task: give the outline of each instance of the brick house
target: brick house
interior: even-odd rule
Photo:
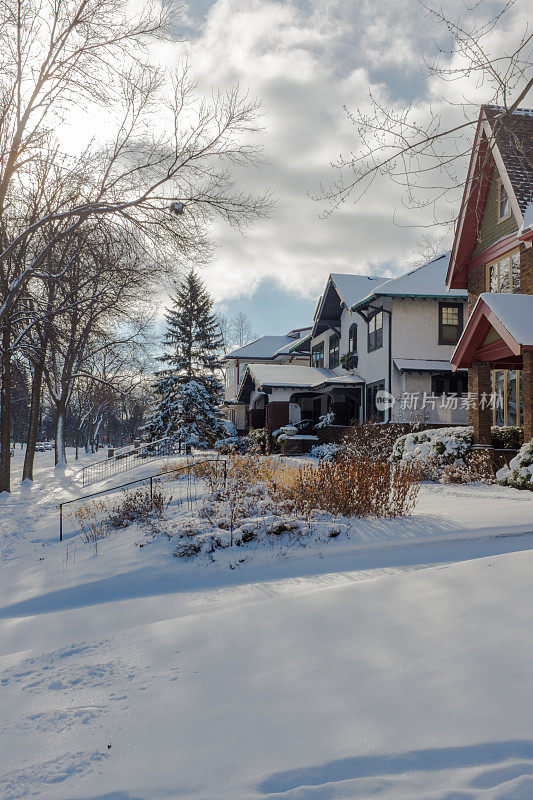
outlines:
[[[491,442],[491,425],[523,425],[526,442],[533,438],[533,129],[533,110],[520,109],[504,117],[504,109],[492,106],[483,106],[480,113],[447,275],[448,289],[468,289],[469,319],[451,359],[454,369],[468,367],[470,397],[474,400],[469,409],[469,423],[473,425],[476,441],[484,445]],[[491,395],[497,402],[486,402]]]

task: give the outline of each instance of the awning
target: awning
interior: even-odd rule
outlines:
[[[441,360],[409,359],[403,359],[399,358],[394,360],[394,366],[401,372],[432,372],[430,373],[450,372],[453,370],[453,366],[449,361]]]

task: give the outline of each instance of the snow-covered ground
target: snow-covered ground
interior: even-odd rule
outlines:
[[[533,495],[504,487],[424,485],[413,517],[396,520],[359,520],[337,538],[309,547],[288,547],[281,540],[268,551],[254,546],[224,560],[189,562],[171,557],[172,542],[132,526],[101,541],[96,555],[79,535],[57,542],[57,502],[83,493],[73,475],[54,482],[51,453],[37,454],[36,484],[22,487],[15,480],[13,495],[0,498],[0,695],[1,699],[0,796],[3,800],[36,797],[48,800],[342,800],[376,797],[385,800],[529,800],[533,797],[532,609],[533,539]],[[157,471],[149,463],[131,476]],[[124,481],[119,476],[96,488]]]

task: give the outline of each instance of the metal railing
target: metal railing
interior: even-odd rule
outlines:
[[[149,463],[164,455],[171,455],[182,452],[181,442],[167,437],[156,441],[143,443],[133,449],[121,452],[105,459],[86,466],[82,468],[82,487],[127,471],[142,463]]]
[[[147,476],[130,481],[119,485],[61,502],[57,507],[59,511],[59,541],[63,541],[63,525],[64,521],[63,508],[68,505],[91,499],[95,497],[125,489],[131,485],[149,482],[150,499],[153,503],[154,493],[154,486],[177,473],[185,472],[187,476],[187,481],[183,488],[182,496],[176,499],[187,506],[187,510],[192,510],[193,496],[191,489],[191,474],[198,481],[203,481],[202,477],[197,478],[194,474],[194,469],[204,464],[214,464],[216,469],[221,471],[221,478],[225,488],[227,479],[227,463],[225,459],[215,458],[195,461]]]

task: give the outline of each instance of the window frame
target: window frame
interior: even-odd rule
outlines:
[[[385,420],[385,410],[379,411],[376,407],[371,414],[369,406],[373,404],[375,407],[375,398],[378,391],[385,391],[385,379],[380,380],[371,382],[366,384],[365,389],[365,418],[367,421],[373,417],[378,417],[383,423]]]
[[[311,366],[319,368],[324,368],[324,350],[325,352],[324,344],[324,340],[315,345],[311,347]],[[315,360],[314,357],[315,353],[320,353],[319,358]],[[315,361],[320,361],[322,363],[315,363]]]
[[[464,395],[468,395],[468,373],[457,373],[443,372],[431,375],[431,395],[436,397],[451,396],[463,397]],[[444,388],[443,392],[438,392],[435,385],[438,380],[443,382]]]
[[[438,306],[438,341],[439,345],[456,345],[462,335],[464,319],[464,304],[455,302],[441,301]],[[445,339],[443,332],[444,325],[442,315],[444,308],[458,308],[458,333],[457,337],[454,341]]]
[[[511,215],[511,211],[510,200],[509,195],[505,186],[501,178],[498,178],[497,201],[497,225],[504,221],[508,219]],[[507,211],[505,215],[501,216],[502,190],[505,192],[505,196],[507,201]]]
[[[328,344],[328,369],[334,369],[340,365],[340,335],[336,333],[329,337]],[[333,362],[332,359],[332,354],[333,356]]]
[[[491,391],[494,398],[496,397],[496,372],[503,372],[503,426],[508,426],[508,382],[513,379],[509,379],[509,372],[515,372],[515,392],[516,414],[516,421],[514,425],[519,426],[523,425],[524,410],[523,405],[524,400],[523,395],[520,390],[523,390],[522,375],[522,370],[518,369],[513,370],[507,369],[493,369],[491,372]],[[492,425],[499,427],[497,421],[498,410],[496,401],[492,410]]]
[[[486,291],[490,293],[492,292],[491,285],[491,270],[495,265],[497,269],[497,285],[498,287],[496,293],[501,293],[500,274],[500,262],[508,260],[509,264],[509,294],[515,294],[520,292],[520,284],[518,287],[518,292],[514,292],[513,267],[513,256],[517,255],[519,260],[519,269],[518,276],[519,282],[521,277],[520,260],[520,248],[515,248],[496,259],[489,262],[485,265],[485,272],[486,270],[485,281]]]
[[[367,342],[368,352],[373,352],[383,347],[383,343],[384,315],[382,309],[377,309],[368,319]],[[374,326],[374,330],[371,331],[371,324],[379,315],[381,318],[381,323],[379,329]]]
[[[357,327],[358,329],[357,323],[352,323],[349,329],[348,342],[348,351],[357,354],[358,334]]]

